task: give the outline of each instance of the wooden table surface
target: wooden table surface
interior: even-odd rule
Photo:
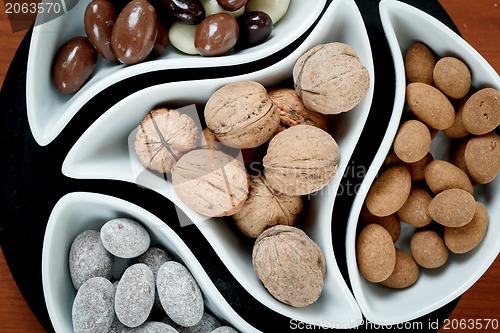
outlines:
[[[493,67],[500,74],[500,3],[496,0],[439,0],[457,26],[465,40],[469,42]],[[0,332],[5,333],[35,333],[45,332],[27,305],[19,291],[11,275],[2,253],[0,249]],[[500,256],[478,282],[465,293],[449,319],[493,319],[500,320],[500,311],[498,305],[500,294]],[[0,1],[0,86],[2,85],[10,63],[26,31],[13,33],[5,13],[4,1]],[[490,329],[489,332],[500,331],[500,328],[496,330]],[[491,221],[491,223],[499,223],[500,221]],[[441,329],[442,332],[453,331]]]

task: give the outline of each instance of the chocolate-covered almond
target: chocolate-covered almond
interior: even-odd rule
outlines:
[[[119,61],[125,64],[135,64],[145,59],[149,55],[155,44],[158,30],[156,12],[153,6],[145,0],[133,0],[119,14],[113,29],[111,43],[112,49]]]
[[[267,14],[261,11],[254,11],[250,12],[247,12],[237,18],[239,29],[239,37],[236,46],[239,49],[247,48],[258,44],[264,41],[269,37],[273,30],[273,25],[271,17]]]
[[[244,6],[247,2],[249,0],[217,0],[217,3],[225,10],[230,11],[234,11],[238,10]]]
[[[110,61],[116,61],[117,59],[111,47],[111,37],[113,29],[117,16],[114,6],[112,3],[106,0],[93,0],[87,5],[84,16],[84,25],[87,36],[90,42],[97,52],[106,59]]]
[[[52,79],[57,89],[64,94],[71,94],[80,89],[92,74],[97,60],[97,54],[89,41],[86,37],[79,36],[71,39],[61,46],[56,54],[56,55],[52,64],[52,72],[51,70]]]
[[[205,17],[205,11],[203,6],[200,1],[196,0],[161,0],[161,3],[164,7],[174,18],[176,20],[186,24],[199,24]]]
[[[207,56],[215,56],[224,54],[233,48],[237,41],[239,36],[239,28],[236,19],[230,15],[225,13],[218,13],[209,16],[202,21],[198,27],[195,39],[195,46],[200,55]]]

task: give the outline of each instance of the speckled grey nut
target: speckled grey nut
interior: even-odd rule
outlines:
[[[147,265],[138,263],[133,265],[126,269],[121,278],[116,291],[115,302],[115,311],[118,318],[123,324],[129,327],[138,327],[146,321],[152,310],[154,300],[155,282],[153,273]]]
[[[88,230],[79,234],[72,243],[69,254],[69,268],[70,274],[74,287],[78,290],[84,282],[93,277],[103,277],[111,280],[113,269],[113,258],[112,254],[108,252],[102,244],[99,231],[93,230]]]
[[[146,252],[150,244],[150,237],[146,229],[138,222],[129,218],[117,218],[109,221],[104,224],[101,229],[101,239],[104,246],[109,252],[118,257],[123,258],[134,258]]]
[[[214,317],[211,315],[205,312],[202,317],[200,321],[195,325],[190,327],[177,326],[176,328],[179,332],[180,333],[205,333],[210,332],[217,328],[221,326],[220,322]]]
[[[146,322],[140,326],[135,328],[126,328],[121,332],[124,333],[179,333],[176,329],[169,325],[162,322],[152,321],[148,321]]]
[[[172,167],[180,157],[188,151],[196,148],[198,144],[200,136],[200,131],[191,117],[178,111],[163,108],[150,111],[139,125],[135,140],[135,150],[142,164],[149,169],[164,173],[170,172]]]
[[[337,42],[332,43],[317,45],[306,52],[297,60],[293,69],[293,76],[295,88],[299,96],[306,107],[311,110],[325,114],[336,114],[350,110],[362,100],[368,91],[370,80],[369,72],[361,62],[353,48],[349,45]]]
[[[171,260],[169,254],[162,249],[155,247],[150,247],[145,253],[140,256],[136,258],[135,263],[141,263],[145,264],[150,267],[153,273],[156,282],[156,278],[158,270],[161,266],[164,263]],[[153,308],[156,309],[162,309],[157,290],[155,290],[155,300]]]
[[[123,331],[126,327],[123,323],[120,322],[116,315],[114,315],[114,318],[111,326],[108,332],[106,333],[122,333]]]
[[[114,288],[111,282],[103,277],[94,277],[82,284],[75,297],[72,308],[72,314],[73,328],[75,333],[107,333],[112,324],[114,316],[114,307],[113,309],[114,300],[113,296],[114,292]]]
[[[238,331],[233,328],[229,326],[221,326],[221,327],[214,329],[216,330],[211,331],[211,333],[239,333]]]
[[[195,325],[201,320],[204,312],[204,303],[201,291],[197,283],[191,274],[184,265],[174,261],[170,261],[163,264],[158,271],[157,280],[157,286],[160,299],[162,306],[169,318],[179,325],[187,327]]]

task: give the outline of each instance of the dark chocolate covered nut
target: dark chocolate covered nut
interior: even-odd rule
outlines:
[[[199,24],[205,17],[205,12],[204,8],[201,3],[197,0],[161,0],[161,3],[175,20],[188,24]]]
[[[236,44],[236,48],[241,49],[250,47],[261,43],[267,39],[271,34],[273,30],[273,25],[272,20],[269,15],[263,12],[259,11],[254,11],[252,12],[247,12],[237,18],[239,29],[239,35],[238,40]]]

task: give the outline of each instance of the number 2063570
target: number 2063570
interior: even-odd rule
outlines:
[[[442,328],[444,330],[499,330],[499,319],[486,319],[445,319]]]
[[[61,0],[61,2],[41,2],[37,3],[33,2],[5,2],[5,10],[6,14],[34,14],[53,13],[57,14],[66,13],[66,10],[64,0]]]

